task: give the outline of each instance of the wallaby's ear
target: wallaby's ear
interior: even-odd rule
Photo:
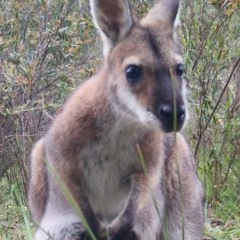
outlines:
[[[117,42],[125,37],[130,30],[133,24],[133,20],[132,13],[130,5],[127,0],[90,0],[91,12],[96,26],[100,32],[103,41],[104,49],[104,55],[107,55],[111,49]]]
[[[180,7],[180,0],[157,0],[155,6],[151,9],[147,15],[147,16],[142,19],[142,24],[145,25],[154,25],[160,23],[161,23],[176,27],[179,23]]]

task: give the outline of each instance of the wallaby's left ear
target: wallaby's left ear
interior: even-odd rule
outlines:
[[[131,8],[129,2],[126,0],[90,0],[91,12],[96,26],[100,32],[103,41],[104,49],[104,54],[107,55],[110,50],[117,42],[125,37],[130,30],[133,24],[133,20]]]
[[[142,19],[142,24],[145,25],[154,25],[160,23],[166,24],[174,27],[178,25],[179,24],[180,6],[180,0],[159,0],[154,2],[156,2],[156,3],[154,7],[150,10],[146,17]]]

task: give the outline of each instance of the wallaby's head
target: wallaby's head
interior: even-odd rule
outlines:
[[[100,32],[104,44],[105,65],[107,69],[107,87],[110,91],[111,99],[116,106],[116,109],[137,118],[142,122],[146,123],[155,122],[166,132],[177,131],[181,129],[184,123],[186,116],[186,110],[184,100],[184,82],[183,77],[184,67],[177,40],[175,30],[179,9],[179,0],[159,0],[146,16],[139,20],[133,16],[131,7],[127,0],[91,0],[91,9],[95,24]]]

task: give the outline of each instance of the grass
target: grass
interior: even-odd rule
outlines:
[[[26,197],[29,157],[33,142],[41,136],[47,128],[52,118],[68,95],[80,82],[95,73],[101,61],[101,47],[89,15],[88,2],[84,0],[80,2],[75,0],[30,1],[26,0],[20,1],[13,0],[0,2],[0,123],[0,209],[0,240],[11,239],[19,240],[32,238],[33,225],[26,204]],[[183,4],[182,25],[180,31],[186,67],[186,74],[190,91],[189,98],[189,104],[191,116],[186,132],[199,163],[199,172],[205,188],[207,202],[205,232],[206,239],[231,240],[240,239],[240,161],[240,130],[240,66],[239,62],[240,50],[239,34],[240,30],[239,0],[231,0],[228,5],[223,6],[221,0],[191,0],[185,0]],[[134,1],[139,16],[145,13],[153,1]]]
[[[183,23],[182,34],[186,62],[188,67],[187,71],[187,75],[189,79],[189,87],[192,93],[189,97],[191,110],[193,120],[188,127],[188,134],[199,163],[199,172],[205,187],[207,205],[205,231],[206,239],[231,239],[235,240],[240,239],[239,222],[240,211],[239,208],[240,203],[239,180],[239,162],[240,156],[239,147],[240,111],[233,106],[238,105],[240,101],[237,88],[239,80],[237,76],[240,71],[240,52],[239,44],[236,43],[234,31],[240,27],[235,21],[239,21],[239,9],[231,9],[231,7],[238,6],[233,4],[225,7],[218,7],[209,5],[209,1],[203,1],[200,3],[196,1],[186,3],[185,9],[186,11],[185,23]]]
[[[16,185],[17,184],[11,185],[11,188],[8,188],[9,185],[4,177],[0,183],[1,194],[0,195],[0,210],[1,208],[0,217],[0,240],[19,240],[32,239],[33,225],[31,219],[30,214],[26,205],[22,198],[22,194]]]
[[[223,220],[219,219],[212,218],[208,218],[208,219],[205,224],[205,238],[206,240],[210,239],[215,240],[239,240],[240,238],[240,231],[239,229],[240,219],[232,220],[224,222]]]

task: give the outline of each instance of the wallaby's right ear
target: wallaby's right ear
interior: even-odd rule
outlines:
[[[130,5],[127,0],[90,0],[91,12],[96,26],[100,32],[103,41],[104,49],[104,55],[107,55],[108,53],[115,44],[126,36],[130,30],[133,24],[133,20],[132,13]]]
[[[147,15],[147,16],[142,19],[142,24],[144,25],[159,24],[161,23],[169,25],[171,27],[175,27],[178,25],[179,25],[180,5],[181,0],[155,0],[155,6],[151,9]]]

